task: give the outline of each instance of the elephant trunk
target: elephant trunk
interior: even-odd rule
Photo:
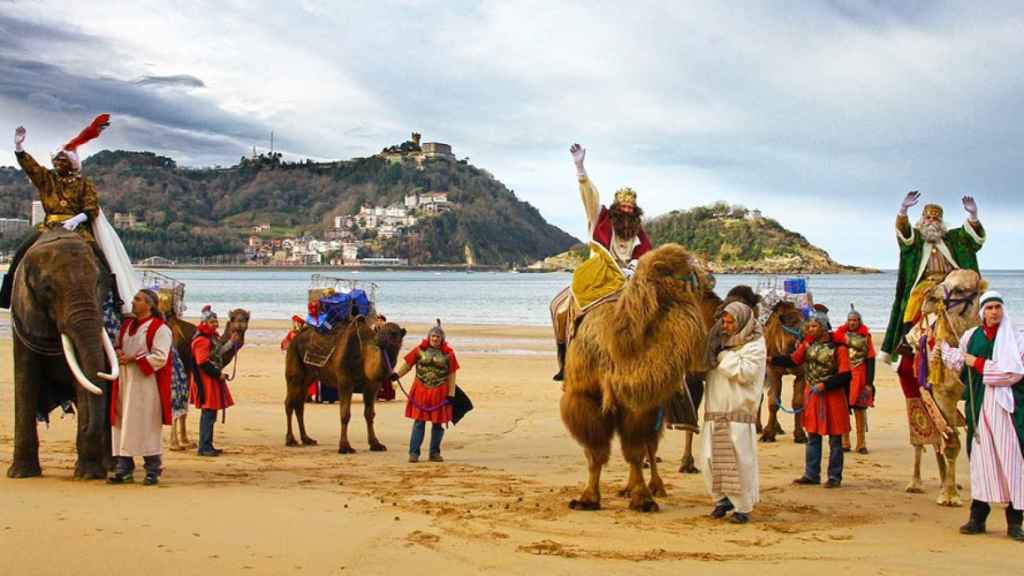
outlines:
[[[106,404],[102,382],[106,373],[108,361],[112,363],[111,372],[117,372],[117,361],[107,358],[113,354],[105,351],[104,342],[104,328],[99,309],[94,302],[87,301],[83,304],[69,306],[58,323],[64,348],[65,356],[72,374],[79,385],[79,405],[80,419],[84,419],[89,434],[99,434],[105,423]]]

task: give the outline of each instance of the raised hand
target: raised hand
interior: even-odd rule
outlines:
[[[577,143],[574,143],[570,148],[570,152],[572,156],[578,170],[582,171],[585,159],[586,153],[586,149]]]
[[[962,199],[963,206],[965,210],[969,213],[972,220],[976,220],[978,210],[977,205],[975,199],[971,196],[964,196]]]
[[[21,147],[24,142],[26,138],[27,132],[25,128],[20,125],[15,131],[15,136],[14,141],[16,149],[20,151]]]
[[[908,193],[905,197],[901,204],[900,214],[905,216],[909,208],[915,206],[919,201],[921,196],[920,192],[915,190]]]

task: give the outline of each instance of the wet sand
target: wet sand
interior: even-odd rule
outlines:
[[[308,405],[308,430],[319,446],[285,448],[283,357],[276,344],[286,329],[285,322],[254,322],[232,388],[237,404],[217,428],[217,444],[227,452],[220,459],[201,459],[192,453],[165,452],[165,473],[159,487],[72,481],[75,421],[53,414],[50,427],[40,426],[43,478],[20,480],[0,479],[0,553],[6,574],[126,574],[142,570],[150,574],[396,574],[400,573],[679,574],[692,570],[731,574],[909,574],[1004,573],[1024,547],[1007,539],[1002,511],[993,511],[987,536],[967,538],[956,533],[968,510],[937,507],[938,478],[933,455],[925,455],[925,495],[905,494],[912,464],[903,399],[891,370],[879,369],[879,407],[870,412],[869,456],[848,454],[843,489],[792,486],[790,481],[801,474],[804,450],[787,435],[774,444],[759,444],[762,496],[749,525],[737,526],[705,517],[711,506],[700,477],[677,473],[683,433],[667,431],[660,451],[669,496],[660,500],[661,512],[647,515],[630,511],[615,492],[626,480],[627,468],[616,449],[603,477],[604,510],[576,513],[566,507],[586,481],[583,452],[566,433],[558,415],[559,386],[549,380],[555,368],[549,329],[526,327],[447,327],[464,369],[459,380],[477,406],[444,440],[445,463],[406,463],[410,422],[403,417],[404,402],[378,404],[377,431],[389,452],[368,453],[360,403],[356,403],[350,435],[357,455],[336,454],[339,421],[337,405]],[[9,330],[0,340],[0,468],[10,465],[13,437],[13,376]],[[957,470],[969,501],[967,461],[961,456]],[[405,348],[416,343],[426,327],[412,325]],[[197,431],[198,412],[190,411],[190,433]]]

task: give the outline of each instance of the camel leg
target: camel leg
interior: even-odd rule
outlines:
[[[620,422],[619,427],[621,448],[625,459],[630,466],[629,484],[625,487],[630,496],[630,509],[643,512],[655,512],[659,509],[651,491],[644,481],[643,470],[643,461],[649,450],[649,446],[656,445],[659,432],[655,427],[657,419],[657,410],[653,410],[643,414],[630,413],[620,409]]]
[[[923,493],[924,491],[922,486],[921,473],[921,464],[922,454],[924,450],[924,446],[914,446],[915,453],[914,460],[913,476],[911,481],[905,489],[906,492],[911,493]],[[941,456],[939,458],[941,462]]]
[[[956,462],[960,449],[959,436],[955,434],[947,443],[946,441],[941,454],[937,454],[940,461],[944,461],[940,466],[940,473],[944,467],[945,472],[942,482],[942,490],[936,502],[941,506],[956,507],[962,506],[962,502],[956,481]]]
[[[351,418],[351,408],[352,394],[350,390],[343,393],[339,390],[339,404],[341,429],[338,452],[340,454],[352,454],[356,452],[351,446],[348,439],[348,428]]]
[[[701,472],[695,465],[695,460],[693,456],[693,444],[694,434],[688,430],[684,432],[684,452],[679,470],[680,473],[689,474],[696,474]]]
[[[304,414],[306,403],[304,398],[299,398],[294,404],[294,408],[299,430],[301,443],[304,445],[318,445],[317,441],[307,434],[305,423]]]
[[[569,507],[574,510],[587,511],[601,509],[600,481],[601,471],[610,458],[611,442],[615,429],[615,420],[601,411],[601,403],[588,395],[570,390],[563,393],[560,406],[563,422],[570,433],[583,447],[588,464],[588,479],[587,484],[580,497],[569,502]]]
[[[854,411],[856,427],[856,452],[866,451],[866,434],[867,426],[866,409],[856,409]]]
[[[179,439],[182,445],[187,449],[192,449],[197,448],[197,443],[189,439],[187,431],[187,414],[180,416],[180,422]]]
[[[651,478],[648,487],[654,497],[667,497],[667,492],[665,488],[664,483],[658,471],[657,462],[658,460],[656,455],[658,447],[658,443],[656,439],[655,442],[649,443],[647,447],[648,451],[647,457],[650,462],[650,474]],[[692,441],[692,434],[688,433]]]
[[[291,398],[291,394],[289,394],[284,403],[286,412],[287,427],[286,438],[286,446],[292,447],[299,445],[294,436],[292,422],[293,418],[293,414],[295,411]]]
[[[775,374],[770,371],[766,378],[767,382],[766,391],[769,401],[768,411],[769,415],[767,424],[761,431],[760,442],[775,442],[777,434],[782,433],[778,420],[778,403],[781,402],[781,389],[782,381],[781,377]]]
[[[367,436],[371,452],[382,452],[387,450],[386,446],[376,437],[374,424],[375,416],[375,401],[378,390],[373,390],[372,393],[366,392],[363,393],[364,415],[367,427]]]
[[[807,437],[802,424],[802,412],[798,411],[804,407],[804,392],[805,384],[802,374],[794,380],[793,391],[793,408],[799,412],[794,415],[794,442],[798,444],[807,444]]]
[[[179,442],[179,436],[178,432],[179,428],[179,421],[185,417],[183,416],[173,417],[170,432],[170,445],[169,450],[174,451],[181,451],[186,448]]]

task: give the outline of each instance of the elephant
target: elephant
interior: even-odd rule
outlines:
[[[97,251],[77,234],[60,228],[44,233],[26,253],[14,276],[11,312],[15,382],[15,420],[13,461],[7,471],[8,478],[41,476],[36,418],[69,401],[75,404],[77,415],[77,459],[73,477],[83,479],[104,479],[111,465],[109,401],[110,382],[117,379],[119,370],[113,346],[104,328],[101,298],[108,293],[110,277],[101,273],[102,268]]]

